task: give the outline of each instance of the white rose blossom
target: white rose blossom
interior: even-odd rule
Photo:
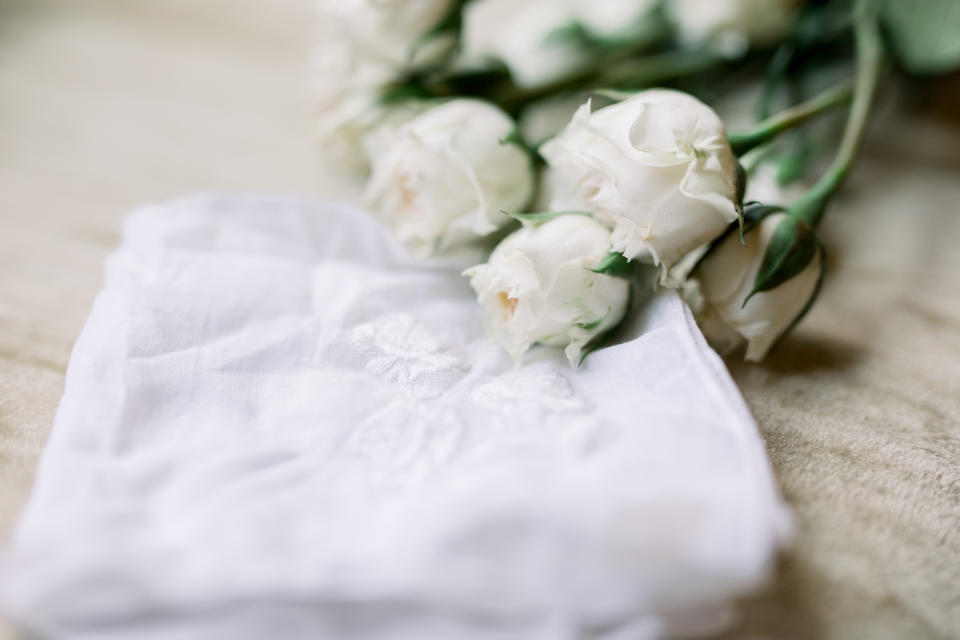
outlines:
[[[367,139],[367,144],[373,170],[365,191],[365,201],[410,249],[420,256],[449,248],[494,232],[511,220],[503,211],[522,211],[533,195],[534,178],[531,158],[525,149],[502,141],[516,129],[508,115],[492,104],[472,99],[455,99],[429,109],[397,127],[385,127]]]
[[[510,235],[497,246],[487,262],[465,271],[484,311],[487,338],[503,347],[518,365],[528,349],[537,343],[565,348],[565,354],[572,364],[578,364],[584,349],[591,341],[617,325],[623,317],[628,306],[629,282],[624,279],[594,272],[609,251],[611,234],[602,224],[585,215],[568,214],[557,217],[539,226],[526,227]]]
[[[581,70],[593,60],[595,52],[581,42],[562,33],[564,29],[579,25],[596,37],[614,39],[630,35],[656,4],[655,0],[472,0],[464,8],[462,40],[463,60],[468,66],[481,64],[492,59],[500,61],[508,68],[515,83],[524,88],[543,86]]]
[[[359,170],[368,168],[362,145],[364,137],[379,126],[403,121],[416,113],[418,107],[413,101],[388,107],[381,103],[385,88],[402,73],[420,64],[432,61],[445,51],[434,41],[427,42],[423,39],[445,16],[452,6],[452,0],[321,0],[317,5],[317,39],[311,55],[312,91],[316,107],[316,133],[321,150],[350,169]]]
[[[584,28],[589,33],[597,37],[615,39],[628,35],[639,26],[640,22],[654,9],[659,0],[568,0],[571,4],[576,19]]]
[[[453,8],[453,0],[320,0],[317,4],[321,48],[324,39],[332,36],[346,41],[365,58],[377,60],[396,70],[403,70],[417,65],[435,61],[436,57],[444,52],[442,48],[431,46],[425,39],[443,20]]]
[[[734,57],[742,54],[751,44],[766,45],[773,43],[785,36],[793,24],[799,2],[795,0],[667,0],[667,11],[672,22],[676,25],[682,40],[692,45],[705,44],[724,54]]]
[[[667,269],[688,252],[720,235],[729,223],[737,219],[736,192],[736,160],[727,141],[723,124],[714,111],[693,97],[677,91],[659,89],[641,92],[624,101],[592,112],[589,101],[580,108],[564,131],[539,148],[548,165],[552,210],[578,210],[588,212],[613,228],[613,247],[630,259],[646,259]]]
[[[547,84],[560,78],[583,65],[587,59],[586,52],[579,44],[555,35],[557,31],[572,24],[576,20],[568,2],[553,2],[542,0],[473,0],[464,7],[461,45],[464,63],[468,65],[481,65],[493,59],[501,62],[509,69],[513,81],[520,87],[533,87]]]
[[[387,108],[381,102],[383,88],[393,78],[393,70],[380,61],[358,56],[355,48],[346,39],[331,36],[315,49],[311,58],[312,76],[311,87],[316,108],[315,131],[321,150],[330,157],[348,168],[359,170],[367,167],[367,160],[363,151],[363,139],[375,128],[389,121],[400,119],[405,110]]]
[[[806,308],[816,292],[823,267],[823,254],[818,250],[813,259],[801,272],[771,290],[755,293],[744,306],[744,301],[753,289],[755,280],[774,231],[787,214],[781,213],[766,216],[760,224],[744,235],[746,246],[741,245],[738,233],[731,233],[702,260],[692,275],[695,286],[688,290],[687,297],[708,340],[721,353],[727,352],[747,341],[745,359],[752,361],[762,360],[770,349]]]

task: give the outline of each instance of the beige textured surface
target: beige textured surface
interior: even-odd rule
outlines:
[[[795,335],[761,367],[730,361],[729,365],[759,423],[785,495],[795,511],[799,527],[795,550],[784,559],[781,576],[770,595],[747,609],[752,626],[783,638],[960,638],[960,133],[919,121],[900,121],[876,129],[864,162],[825,225],[830,280],[818,305]]]
[[[197,190],[270,191],[317,194],[315,154],[308,135],[309,111],[303,98],[304,66],[302,43],[309,39],[307,12],[298,16],[294,0],[282,11],[262,11],[263,3],[252,0],[121,2],[0,0],[0,295],[0,461],[0,528],[5,532],[22,498],[57,402],[69,353],[100,284],[104,257],[119,238],[121,216],[134,205]]]
[[[61,0],[0,0],[0,536],[6,535],[22,503],[60,395],[69,352],[100,284],[103,258],[118,239],[123,213],[139,203],[197,190],[269,191],[338,197],[350,191],[342,181],[322,175],[309,138],[309,109],[304,97],[304,49],[310,37],[308,14],[300,0]],[[942,638],[960,635],[960,249],[960,131],[916,119],[895,121],[873,136],[866,160],[825,226],[831,273],[823,299],[793,339],[762,366],[729,363],[760,423],[785,494],[797,513],[799,533],[795,550],[784,558],[779,578],[768,592],[748,602],[738,638]]]

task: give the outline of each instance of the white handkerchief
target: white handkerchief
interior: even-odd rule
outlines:
[[[253,197],[199,197],[139,210],[129,218],[122,246],[108,261],[106,283],[72,355],[59,413],[29,502],[0,568],[0,604],[7,615],[45,638],[156,638],[448,640],[517,640],[636,639],[715,630],[729,621],[730,601],[760,583],[790,526],[756,427],[721,362],[706,346],[683,304],[672,291],[658,294],[627,330],[625,341],[590,355],[579,370],[572,369],[559,349],[535,349],[519,369],[482,335],[482,314],[456,261],[416,262],[368,215],[342,205]]]

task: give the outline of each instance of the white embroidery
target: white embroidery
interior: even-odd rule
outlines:
[[[437,466],[445,464],[459,452],[464,426],[462,420],[453,412],[443,409],[436,412],[421,409],[399,402],[393,402],[372,413],[352,431],[349,441],[349,450],[372,463],[366,467],[369,479],[381,486],[391,485],[397,487],[415,485],[426,479]]]
[[[501,376],[493,381],[476,387],[472,393],[472,400],[482,407],[502,411],[505,407],[536,406],[555,411],[568,411],[583,410],[590,407],[590,403],[577,395],[567,378],[563,375],[551,373],[531,373],[523,368],[514,373]]]
[[[468,365],[463,355],[444,345],[425,327],[408,314],[400,313],[387,315],[370,322],[356,326],[350,333],[351,343],[365,356],[364,369],[376,378],[401,386],[413,399],[429,399],[438,397],[456,383],[468,371]]]

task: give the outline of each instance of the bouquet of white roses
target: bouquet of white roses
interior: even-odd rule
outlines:
[[[316,51],[319,138],[326,148],[367,175],[366,204],[419,256],[481,242],[497,242],[486,262],[465,271],[484,311],[488,335],[519,362],[534,343],[562,347],[573,364],[594,348],[630,313],[631,282],[656,269],[655,286],[681,288],[709,341],[722,352],[746,345],[746,359],[759,360],[797,323],[818,295],[826,258],[815,231],[851,168],[892,50],[903,70],[916,73],[944,72],[960,64],[960,12],[946,0],[932,0],[916,7],[902,0],[320,0],[320,38]],[[712,106],[746,87],[756,93],[756,123],[730,133]],[[841,135],[806,125],[820,115],[840,112],[847,107]]]

